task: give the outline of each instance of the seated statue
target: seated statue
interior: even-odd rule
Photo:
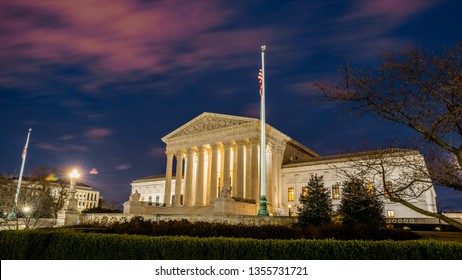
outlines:
[[[225,186],[221,189],[219,197],[222,198],[231,198],[231,186],[227,185],[229,186]]]
[[[136,189],[134,193],[130,195],[129,200],[131,202],[139,202],[140,198],[141,195],[139,194],[137,190]]]

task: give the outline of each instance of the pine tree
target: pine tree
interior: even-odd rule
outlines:
[[[332,204],[329,191],[324,187],[323,176],[314,175],[310,178],[305,192],[300,196],[300,200],[301,206],[297,208],[298,219],[299,225],[305,227],[311,225],[317,226],[330,223],[332,214]]]
[[[378,228],[384,225],[385,221],[383,210],[383,203],[376,197],[374,189],[368,189],[363,179],[353,178],[344,182],[344,188],[342,194],[342,198],[338,213],[343,216],[343,224],[350,225],[361,224],[369,227]]]

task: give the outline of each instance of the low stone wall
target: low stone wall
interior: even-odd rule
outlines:
[[[87,224],[96,223],[104,223],[102,224],[117,222],[126,222],[136,216],[141,216],[146,220],[157,221],[155,222],[164,221],[187,220],[191,222],[211,222],[233,224],[263,225],[291,225],[297,222],[297,217],[279,216],[244,216],[212,215],[176,215],[172,214],[140,215],[116,213],[88,213],[81,215],[81,223]]]
[[[165,215],[226,215],[247,216],[257,215],[258,211],[256,204],[252,203],[237,201],[230,198],[216,198],[214,203],[206,206],[175,206],[163,207],[145,204],[135,201],[128,201],[123,204],[124,208],[123,213],[127,215],[135,214],[136,215],[158,215],[156,214]]]

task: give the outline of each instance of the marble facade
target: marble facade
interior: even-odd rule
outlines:
[[[260,144],[260,123],[258,119],[205,112],[162,138],[166,146],[166,176],[152,176],[132,181],[132,193],[140,193],[139,202],[127,201],[124,205],[124,213],[129,214],[137,213],[142,214],[217,214],[256,215],[260,192],[259,182],[260,178],[259,158]],[[299,179],[312,174],[324,175],[328,186],[335,184],[336,178],[331,166],[327,166],[329,158],[322,157],[315,152],[269,125],[266,126],[266,173],[268,209],[272,215],[287,215],[290,211],[295,212],[302,185],[307,183]],[[432,186],[423,203],[429,204],[428,209],[433,209],[435,195]],[[295,199],[287,192],[293,189],[295,193]],[[409,212],[398,210],[407,216]],[[340,157],[348,161],[351,157]]]

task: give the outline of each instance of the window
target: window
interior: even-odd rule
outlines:
[[[288,201],[294,201],[295,194],[295,190],[292,186],[291,188],[288,188]]]
[[[302,187],[302,191],[301,196],[304,197],[308,197],[309,193],[309,188],[307,187]]]
[[[148,203],[148,205],[152,205],[152,196],[149,196]]]
[[[394,210],[387,210],[387,218],[394,218],[395,216]]]
[[[393,190],[393,186],[391,181],[386,181],[386,182],[384,190],[385,194],[383,195],[387,198],[393,198],[394,196]]]
[[[337,200],[341,199],[340,198],[340,185],[337,183],[332,186],[332,199]]]
[[[365,186],[368,193],[370,194],[374,194],[375,190],[375,186],[373,182],[366,182]]]

